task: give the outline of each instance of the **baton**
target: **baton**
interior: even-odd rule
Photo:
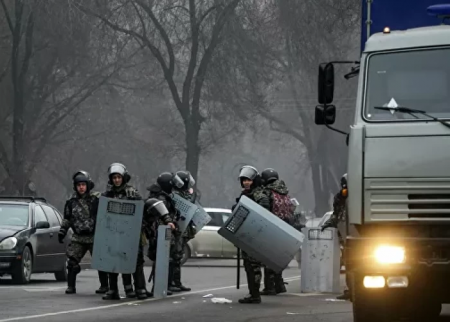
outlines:
[[[240,287],[240,250],[241,249],[237,248],[237,286],[236,286],[238,290]]]
[[[152,266],[152,270],[148,280],[148,282],[149,284],[152,280],[154,276],[155,267],[155,263],[153,263]]]

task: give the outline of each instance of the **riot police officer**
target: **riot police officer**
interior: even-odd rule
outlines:
[[[284,182],[285,181],[279,179],[279,175],[277,171],[271,168],[264,169],[261,174],[262,183],[266,193],[269,197],[270,203],[270,211],[292,225],[294,222],[294,207],[288,195],[289,191]],[[264,288],[261,294],[264,295],[275,295],[281,293],[285,293],[286,291],[285,283],[282,276],[282,272],[276,273],[272,270],[266,267],[264,269]],[[292,210],[292,214],[276,213],[277,211],[274,206],[274,202],[275,198],[274,194],[281,196],[285,196],[291,208],[286,207],[282,210],[288,211]]]
[[[347,172],[341,178],[340,185],[341,183],[341,188],[339,192],[334,196],[333,207],[333,212],[329,219],[324,223],[321,230],[323,231],[327,228],[337,228],[338,230],[339,239],[341,246],[344,246],[345,241],[343,237],[346,235],[344,224],[346,220],[346,201],[348,196],[347,179]],[[336,298],[346,300],[350,298],[350,293],[348,289],[342,294]],[[347,288],[349,284],[347,281]],[[345,253],[342,254],[345,255]]]
[[[268,197],[261,186],[261,177],[257,169],[252,166],[246,165],[241,168],[239,176],[239,180],[242,188],[243,189],[239,198],[235,199],[238,204],[240,197],[244,195],[251,199],[266,209],[270,210],[270,202]],[[243,261],[248,283],[249,295],[239,300],[239,303],[246,304],[261,303],[261,299],[260,288],[262,272],[261,271],[262,264],[249,256],[246,252],[242,252]],[[232,208],[234,210],[237,204],[235,204]]]
[[[94,237],[96,216],[100,194],[92,191],[95,185],[87,171],[77,171],[72,178],[74,193],[65,203],[64,212],[64,218],[58,236],[59,242],[64,244],[64,239],[70,227],[73,232],[72,239],[67,249],[67,253],[68,261],[67,265],[68,275],[68,287],[65,294],[72,294],[76,293],[76,276],[81,271],[80,262],[88,251],[92,254],[93,248]],[[102,291],[109,288],[106,273],[99,271],[99,276],[101,287],[96,292]]]
[[[135,200],[141,200],[142,198],[136,188],[135,188],[129,184],[131,177],[124,165],[120,163],[114,163],[109,166],[108,171],[109,184],[108,189],[103,195],[108,198]],[[145,261],[144,259],[143,250],[144,245],[143,234],[141,234],[135,274],[133,273],[134,284],[136,292],[133,290],[131,274],[122,274],[122,278],[126,295],[128,298],[137,297],[139,299],[144,299],[148,296],[145,287],[145,279],[143,266]],[[105,300],[116,300],[120,299],[118,288],[118,273],[108,273],[110,289],[103,298]]]
[[[169,225],[172,229],[173,233],[171,243],[171,255],[172,255],[172,245],[174,245],[174,236],[176,233],[176,223],[179,218],[178,212],[172,199],[171,195],[174,186],[181,187],[183,186],[183,181],[177,176],[169,172],[163,172],[157,178],[156,183],[147,188],[149,192],[149,199],[154,198],[163,202],[169,213],[161,217],[153,226],[153,230],[149,235],[149,241],[148,256],[153,262],[152,276],[155,271],[155,267],[157,242],[157,224]],[[168,295],[173,291],[179,291],[179,289],[171,287],[172,282],[175,263],[174,264],[173,256],[170,257],[169,265],[168,290]],[[153,282],[152,292],[149,294],[153,294],[154,284]]]
[[[181,261],[184,256],[185,248],[189,240],[193,239],[196,233],[195,227],[192,221],[187,225],[185,232],[181,236],[176,234],[173,248],[175,249],[171,252],[173,256],[174,267],[172,284],[171,286],[174,291],[180,290],[181,291],[191,291],[191,289],[183,285],[181,281]],[[190,189],[193,192],[193,188],[195,184],[195,180],[191,175],[189,171],[179,171],[175,173],[183,182],[183,186],[179,189],[176,185],[172,191],[188,201],[194,203],[195,201],[193,193],[190,193]]]

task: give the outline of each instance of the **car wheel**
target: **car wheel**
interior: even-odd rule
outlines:
[[[189,258],[191,257],[191,250],[189,246],[189,245],[185,244],[187,245],[184,245],[184,255],[181,261],[181,265],[184,265]]]
[[[55,277],[56,280],[62,282],[68,281],[67,280],[67,273],[66,262],[64,262],[63,268],[59,271],[54,273]]]
[[[24,250],[23,251],[21,260],[18,266],[12,273],[12,277],[13,283],[18,284],[28,284],[31,278],[33,267],[33,262],[32,253],[29,247],[30,246],[25,246]]]

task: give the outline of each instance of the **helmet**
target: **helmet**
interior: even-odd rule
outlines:
[[[131,178],[126,168],[123,164],[119,163],[114,163],[110,165],[108,169],[108,174],[109,180],[111,183],[111,178],[113,174],[118,174],[122,176],[124,181],[124,184],[129,182]]]
[[[182,179],[177,175],[169,172],[164,172],[159,175],[157,179],[157,183],[161,188],[163,191],[169,194],[171,193],[173,188],[175,187],[179,189],[183,187],[184,183]]]
[[[250,180],[254,180],[257,176],[259,174],[258,170],[255,167],[247,165],[245,166],[243,166],[240,170],[239,176],[239,180],[241,180],[245,178]]]
[[[89,173],[85,171],[81,170],[78,171],[73,174],[72,178],[73,184],[73,188],[76,192],[76,185],[81,182],[82,182],[86,183],[88,191],[93,189],[95,185],[93,181],[92,181]]]
[[[189,171],[179,171],[174,174],[183,181],[183,186],[179,189],[185,191],[186,191],[193,187],[195,184],[196,183],[194,178],[192,176]]]
[[[144,215],[147,219],[151,221],[155,221],[162,216],[167,215],[169,212],[165,205],[162,201],[155,198],[150,198],[145,201],[144,208]]]
[[[346,188],[347,186],[347,173],[345,173],[341,178],[341,186],[342,188]]]
[[[262,171],[261,175],[262,183],[265,185],[270,183],[271,182],[279,179],[279,177],[278,172],[271,168],[268,168],[263,171]]]

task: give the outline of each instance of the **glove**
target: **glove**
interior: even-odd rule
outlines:
[[[328,220],[323,224],[323,226],[321,228],[322,233],[325,229],[330,228],[336,228],[332,221]]]
[[[126,194],[127,198],[130,198],[131,199],[136,197],[136,193],[134,189],[126,189]]]
[[[66,232],[62,230],[61,229],[58,233],[58,239],[59,243],[64,243],[64,239],[66,235]]]

